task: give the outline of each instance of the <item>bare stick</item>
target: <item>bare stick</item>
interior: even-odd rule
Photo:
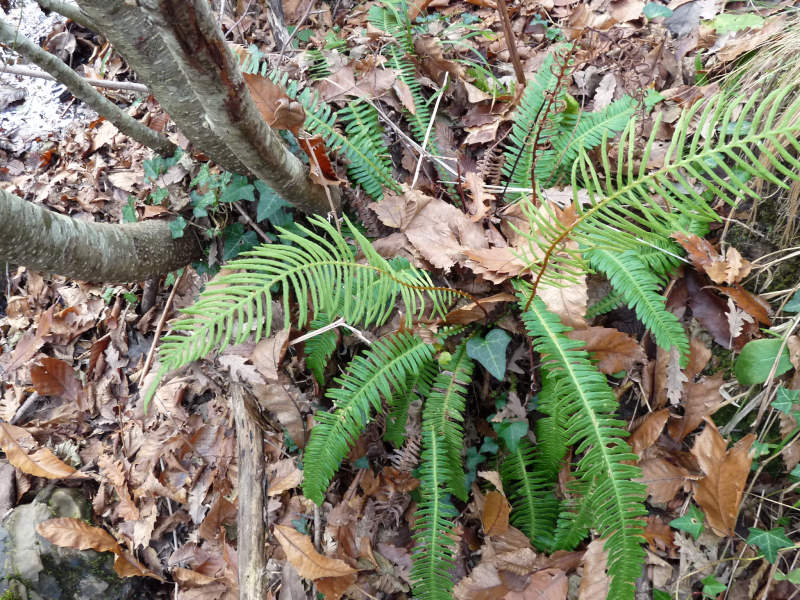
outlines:
[[[97,80],[81,77],[85,83],[95,87],[117,90],[123,90],[132,91],[149,94],[149,90],[146,85],[132,82],[101,80]],[[15,75],[37,78],[54,81],[57,79],[48,73],[30,68],[13,65],[0,64],[0,72],[4,72]]]
[[[149,351],[144,365],[139,377],[138,382],[143,382],[152,364],[158,342],[165,324],[167,315],[171,306],[177,289],[179,284],[182,280],[186,273],[186,269],[175,282],[169,296],[155,331],[153,342]]]
[[[505,0],[496,0],[497,6],[504,32],[506,43],[518,82],[521,86],[525,86],[526,80],[522,64],[517,50],[515,38],[512,27]]]
[[[448,82],[448,78],[449,72],[444,72],[444,80],[436,101],[425,135],[422,145],[422,151],[418,160],[410,188],[412,189],[415,187],[419,174],[424,156],[424,151],[427,146],[435,118],[437,114],[441,98],[443,95]]]

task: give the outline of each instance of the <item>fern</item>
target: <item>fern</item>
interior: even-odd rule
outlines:
[[[315,81],[323,79],[330,76],[331,72],[326,58],[322,51],[315,48],[313,48],[306,51],[307,57],[310,62],[309,71],[310,79]]]
[[[757,93],[748,98],[719,95],[704,103],[695,104],[684,112],[677,124],[662,167],[652,172],[646,170],[659,122],[657,118],[642,156],[637,155],[634,144],[636,125],[633,117],[621,134],[619,159],[615,169],[610,165],[607,135],[602,140],[600,154],[603,168],[595,169],[585,148],[581,148],[572,170],[573,203],[577,219],[566,224],[559,222],[551,206],[523,205],[530,224],[529,241],[545,259],[531,265],[536,281],[533,292],[540,281],[561,285],[586,269],[578,253],[567,248],[566,241],[589,248],[601,248],[619,253],[641,247],[642,241],[653,235],[665,241],[674,231],[686,231],[692,222],[710,222],[720,218],[706,200],[706,196],[720,198],[731,204],[744,197],[757,195],[746,184],[746,178],[759,177],[783,188],[789,187],[763,165],[770,165],[779,173],[794,180],[800,178],[794,171],[800,167],[800,161],[784,148],[790,145],[800,149],[800,122],[792,117],[800,108],[800,99],[793,100],[785,112],[778,112],[792,88],[775,90],[762,99]],[[589,201],[581,201],[577,196],[583,182]],[[763,151],[763,164],[756,158],[755,151]],[[697,129],[689,135],[690,124]]]
[[[405,387],[396,391],[389,403],[389,408],[386,420],[384,440],[391,442],[397,448],[402,447],[405,439],[406,426],[410,404],[418,397],[426,397],[429,392],[436,373],[436,362],[432,360],[425,363],[417,372],[407,374],[408,380]]]
[[[336,348],[338,339],[338,332],[334,329],[330,329],[310,338],[305,342],[304,349],[306,365],[311,371],[320,386],[324,384],[324,372],[328,361]],[[328,325],[334,321],[326,314],[322,313],[317,313],[310,325],[312,331],[319,329]]]
[[[325,395],[335,403],[332,412],[318,412],[304,456],[304,474],[303,489],[304,495],[316,503],[321,504],[328,485],[343,458],[371,419],[371,413],[383,413],[381,398],[388,399],[392,396],[393,390],[402,389],[408,384],[408,374],[420,369],[433,355],[433,347],[412,334],[401,332],[390,338],[375,342],[367,352],[357,356],[350,362],[346,373],[336,380],[339,387],[329,390]]]
[[[383,186],[398,192],[401,188],[392,176],[392,164],[385,144],[382,139],[383,133],[379,123],[377,110],[367,102],[351,102],[339,114],[339,119],[345,126],[345,134],[351,145],[357,147],[372,160],[368,163],[361,160],[350,160],[348,167],[348,173],[353,180],[359,183],[366,192],[374,199],[378,201],[383,198]],[[379,165],[377,176],[373,175],[372,165]]]
[[[553,378],[564,412],[568,416],[566,430],[569,445],[576,445],[576,453],[583,453],[576,466],[576,476],[584,485],[595,489],[591,494],[592,526],[601,537],[608,538],[605,547],[608,553],[608,571],[611,578],[609,598],[633,598],[633,584],[640,574],[644,551],[641,546],[643,526],[641,516],[646,514],[644,486],[633,481],[642,474],[633,464],[637,459],[623,439],[627,434],[624,423],[612,417],[617,408],[616,400],[603,375],[592,365],[586,352],[580,349],[584,342],[572,340],[565,335],[568,330],[539,298],[534,298],[522,317],[535,349],[542,355],[542,367]],[[523,307],[527,298],[525,286],[518,284]]]
[[[270,330],[272,323],[272,290],[278,288],[284,309],[284,327],[291,325],[292,303],[297,305],[295,325],[301,329],[310,319],[309,306],[334,318],[342,317],[351,324],[373,325],[383,323],[400,301],[406,306],[406,323],[430,313],[443,314],[447,303],[454,297],[455,291],[433,286],[428,275],[405,262],[385,260],[346,218],[345,224],[367,262],[357,262],[355,249],[323,217],[311,217],[311,222],[325,233],[330,240],[303,226],[298,226],[299,233],[279,229],[280,244],[261,245],[228,264],[225,274],[214,279],[192,307],[183,311],[184,316],[173,325],[172,332],[163,339],[160,349],[160,376],[210,353],[214,348],[223,349],[231,342],[242,343],[252,334],[257,341]],[[146,399],[152,397],[153,385]]]
[[[628,306],[636,312],[638,318],[653,335],[657,344],[668,351],[675,346],[681,357],[681,365],[685,366],[688,360],[689,342],[683,327],[675,316],[665,309],[666,298],[657,292],[662,282],[647,269],[634,252],[630,251],[619,254],[600,249],[594,249],[587,253],[589,262],[594,268],[607,276],[614,289]]]

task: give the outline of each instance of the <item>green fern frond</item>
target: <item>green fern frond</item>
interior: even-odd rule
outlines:
[[[392,337],[375,342],[368,351],[355,357],[349,364],[346,373],[336,380],[339,387],[328,390],[326,395],[334,404],[332,412],[319,412],[304,454],[304,473],[303,494],[317,504],[322,503],[327,486],[350,448],[372,418],[372,413],[383,413],[382,399],[390,399],[394,390],[405,388],[408,381],[408,374],[418,370],[433,357],[433,347],[412,334],[401,332]]]
[[[629,251],[620,254],[600,249],[594,249],[585,253],[592,267],[606,276],[614,289],[622,298],[626,305],[636,312],[638,318],[651,333],[660,347],[668,351],[673,347],[677,348],[681,358],[681,365],[685,366],[688,360],[689,344],[688,338],[677,317],[666,309],[666,298],[658,292],[661,282],[638,258],[635,252]]]
[[[651,234],[665,240],[676,231],[687,231],[689,223],[719,220],[719,216],[710,206],[707,198],[720,198],[733,205],[740,198],[757,196],[746,184],[749,179],[760,178],[785,189],[787,185],[777,174],[794,181],[800,179],[800,161],[786,147],[800,148],[800,122],[792,117],[800,108],[800,96],[784,111],[780,109],[793,88],[775,90],[763,98],[756,94],[748,98],[720,95],[686,109],[677,124],[661,168],[647,173],[647,163],[655,142],[658,118],[641,157],[635,150],[636,124],[633,117],[620,135],[618,164],[613,169],[609,157],[608,138],[604,137],[599,154],[602,162],[600,170],[595,168],[585,149],[581,149],[572,171],[573,202],[577,219],[565,225],[557,221],[548,207],[529,208],[530,234],[544,254],[545,260],[531,265],[534,277],[557,286],[565,274],[583,271],[584,266],[576,255],[564,248],[567,241],[588,248],[597,248],[600,239],[604,249],[620,253],[641,246],[641,240]],[[577,196],[583,183],[589,200],[584,202]],[[776,173],[769,172],[765,163],[775,169]],[[690,125],[696,132],[689,133]]]
[[[509,188],[532,188],[531,175],[534,153],[534,144],[536,140],[536,129],[541,127],[543,119],[541,113],[548,93],[557,93],[562,98],[564,90],[554,90],[559,79],[553,71],[554,57],[550,52],[545,58],[535,77],[528,81],[519,104],[504,153],[504,161],[502,167],[503,176],[508,180]],[[510,200],[522,198],[523,194],[513,193],[508,195]],[[544,136],[540,136],[539,145],[544,141]],[[553,122],[548,120],[551,128]]]
[[[409,6],[405,0],[382,0],[380,4],[373,4],[368,11],[368,21],[379,30],[389,34],[404,51],[409,54],[414,52],[413,36],[409,19]]]
[[[528,537],[536,548],[547,551],[552,547],[553,533],[558,512],[558,501],[554,494],[555,474],[545,474],[537,469],[536,459],[537,449],[527,438],[522,438],[515,451],[511,452],[504,458],[500,468],[500,472],[507,495],[512,507],[510,521]]]
[[[448,482],[448,489],[464,502],[468,499],[464,473],[462,452],[463,448],[463,428],[466,387],[472,380],[473,361],[466,354],[466,341],[456,349],[447,365],[439,372],[426,399],[424,417],[427,423],[432,423],[440,437],[449,462],[449,473],[451,478]]]
[[[209,354],[214,348],[223,349],[230,343],[242,343],[252,335],[257,341],[271,329],[273,289],[281,299],[284,309],[284,328],[291,325],[291,315],[296,312],[295,326],[302,329],[309,320],[311,312],[322,311],[333,318],[342,317],[349,323],[367,326],[383,323],[400,302],[406,306],[406,323],[410,325],[412,318],[432,314],[443,315],[456,292],[433,286],[428,274],[413,267],[406,261],[388,261],[379,255],[364,236],[345,218],[346,228],[357,243],[357,248],[351,247],[333,225],[321,217],[311,217],[310,222],[322,231],[325,237],[303,226],[297,226],[301,234],[279,229],[280,242],[258,246],[227,265],[227,273],[214,279],[192,307],[183,311],[184,316],[172,326],[172,333],[163,339],[160,349],[161,375]],[[366,262],[356,260],[356,248],[365,256]]]
[[[574,496],[568,500],[563,501],[557,523],[552,547],[554,551],[559,550],[571,551],[584,541],[589,532],[589,528],[593,525],[594,513],[594,506],[592,502],[592,493],[587,485],[573,484],[569,486]]]
[[[437,362],[433,360],[424,363],[418,371],[408,374],[408,380],[405,387],[397,389],[390,400],[386,417],[385,430],[383,439],[390,442],[397,448],[401,448],[406,440],[406,426],[410,404],[419,397],[424,398],[429,394],[430,388],[437,372]]]
[[[418,79],[414,65],[405,57],[400,47],[390,43],[385,49],[389,59],[386,65],[397,70],[399,79],[407,86],[411,93],[415,108],[414,112],[404,108],[403,113],[411,128],[413,136],[419,144],[423,143],[428,125],[431,118],[431,112],[429,101],[425,97]],[[438,153],[435,146],[430,139],[428,149],[434,154]]]
[[[605,135],[615,134],[623,130],[634,113],[637,105],[634,99],[626,95],[614,101],[601,111],[590,113],[580,112],[573,129],[562,123],[557,134],[551,138],[551,148],[544,150],[537,160],[537,180],[543,182],[543,187],[557,186],[569,178],[573,164],[579,154],[579,149],[590,150],[600,145]]]
[[[448,572],[452,568],[455,543],[452,534],[454,521],[458,514],[450,500],[450,491],[446,483],[454,478],[450,470],[450,461],[441,434],[437,429],[430,416],[426,417],[424,411],[422,432],[423,446],[419,471],[421,497],[416,514],[415,532],[413,538],[416,542],[412,556],[413,563],[411,574],[414,596],[420,600],[452,600],[453,579]]]
[[[585,318],[588,322],[598,316],[605,314],[614,310],[621,306],[623,303],[622,297],[618,292],[611,290],[607,295],[587,308]]]
[[[330,76],[331,72],[326,58],[322,51],[315,48],[313,48],[306,51],[310,62],[309,71],[309,78],[314,81],[320,80]]]
[[[331,355],[332,355],[336,348],[339,335],[335,329],[331,329],[312,337],[307,340],[304,345],[304,350],[306,366],[310,369],[315,378],[320,385],[324,385],[324,372]],[[334,321],[327,314],[318,312],[310,324],[310,328],[312,332],[328,325]]]
[[[522,316],[527,330],[533,341],[534,349],[542,355],[542,367],[554,380],[559,398],[568,417],[566,431],[569,445],[574,445],[576,454],[583,454],[576,465],[576,477],[595,490],[591,495],[591,507],[594,514],[593,528],[603,537],[608,537],[605,548],[608,552],[608,571],[611,578],[609,597],[622,600],[633,597],[635,580],[639,577],[644,556],[642,541],[645,487],[633,480],[642,476],[640,469],[626,462],[637,459],[623,439],[629,434],[624,428],[625,423],[614,418],[617,402],[605,378],[592,364],[581,341],[570,340],[565,334],[570,329],[563,325],[555,314],[551,313],[540,298],[535,297]],[[525,306],[530,288],[520,283],[518,288],[521,305]]]
[[[392,175],[392,165],[386,145],[383,141],[383,130],[380,125],[377,110],[366,102],[349,102],[346,108],[339,112],[339,121],[345,125],[345,133],[350,145],[358,148],[370,160],[353,159],[345,150],[345,155],[349,157],[348,173],[352,179],[360,185],[373,200],[380,201],[383,197],[383,187],[398,191],[402,189]]]

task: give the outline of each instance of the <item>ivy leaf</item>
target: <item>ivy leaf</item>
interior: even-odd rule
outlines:
[[[650,19],[654,19],[660,17],[669,17],[674,13],[671,9],[661,4],[655,2],[651,2],[644,6],[643,13],[646,18]]]
[[[785,414],[790,415],[792,414],[793,405],[800,401],[800,390],[790,390],[780,385],[777,390],[776,397],[772,403],[773,408]]]
[[[783,344],[781,339],[761,339],[748,342],[744,347],[734,366],[734,372],[739,383],[745,386],[764,383],[767,379],[774,363]],[[788,350],[784,347],[774,376],[779,376],[792,368]]]
[[[267,219],[271,221],[281,208],[288,205],[276,192],[261,180],[256,180],[254,185],[259,195],[259,199],[257,207],[257,215],[256,219],[259,223]]]
[[[479,362],[493,376],[498,380],[502,380],[505,374],[506,368],[506,350],[511,338],[503,329],[493,329],[484,338],[477,336],[470,338],[467,343],[466,352],[469,357]]]
[[[787,574],[785,574],[780,571],[776,571],[774,577],[776,581],[782,581],[787,580],[791,583],[796,585],[800,585],[800,568],[793,570]]]
[[[764,18],[755,14],[741,14],[725,13],[717,16],[711,23],[718,35],[722,35],[748,28],[756,29],[761,27],[764,23]]]
[[[800,312],[800,290],[798,290],[790,300],[784,306],[782,311],[787,312],[795,313]]]
[[[716,579],[713,575],[710,575],[702,580],[703,586],[703,597],[716,598],[720,593],[727,591],[727,586]]]
[[[186,228],[187,224],[186,220],[180,215],[177,218],[169,222],[169,228],[173,239],[181,238],[184,234],[184,229]]]
[[[699,537],[704,528],[704,513],[692,503],[687,513],[683,516],[673,520],[668,524],[674,528],[689,533],[695,540]]]
[[[247,177],[239,174],[234,174],[229,184],[223,190],[218,200],[224,203],[231,203],[240,200],[254,201],[254,186],[249,183]]]
[[[786,536],[784,528],[779,527],[768,531],[761,530],[757,528],[749,528],[750,534],[746,541],[747,544],[751,544],[758,547],[770,563],[774,563],[777,557],[778,551],[781,549],[791,547],[795,544]]]
[[[516,452],[520,439],[527,434],[529,427],[527,421],[505,421],[498,423],[491,423],[498,435],[504,442],[510,452]]]

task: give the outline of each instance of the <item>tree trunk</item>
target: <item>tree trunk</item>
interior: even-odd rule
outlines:
[[[201,246],[188,230],[183,238],[173,239],[167,221],[155,220],[123,225],[84,222],[50,211],[43,207],[23,200],[0,189],[0,264],[7,263],[23,265],[32,269],[54,273],[81,280],[109,283],[118,283],[144,280],[150,277],[162,275],[186,265],[201,256]]]
[[[269,185],[288,202],[307,213],[322,214],[329,212],[330,205],[323,187],[312,183],[301,161],[289,152],[277,135],[261,117],[240,73],[237,62],[228,48],[206,0],[140,0],[137,6],[127,2],[103,0],[77,0],[80,7],[131,66],[182,131],[197,149],[228,170],[257,177]]]

